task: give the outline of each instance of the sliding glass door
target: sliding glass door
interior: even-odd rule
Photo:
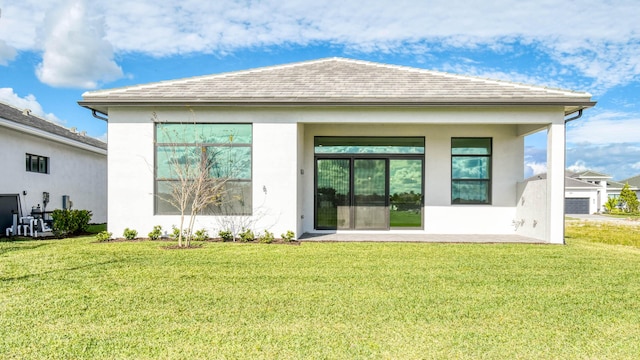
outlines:
[[[413,228],[417,229],[422,228],[423,186],[423,159],[389,159],[389,212],[390,228]]]
[[[351,159],[318,159],[316,162],[316,198],[315,225],[316,229],[351,229],[350,215],[351,195],[350,185],[351,173]]]
[[[340,230],[344,229],[359,230],[384,230],[392,228],[411,229],[420,229],[423,225],[424,137],[314,137],[315,165],[315,229]]]
[[[336,229],[381,230],[392,228],[411,228],[418,229],[422,227],[423,177],[423,159],[382,158],[366,158],[350,157],[337,159],[325,158],[316,158],[316,198],[315,225],[316,229]]]
[[[356,229],[370,230],[389,229],[388,192],[388,180],[387,159],[356,159],[353,160],[353,179],[352,183],[353,191],[353,205],[354,227]]]

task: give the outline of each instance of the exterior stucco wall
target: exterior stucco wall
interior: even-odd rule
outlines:
[[[517,185],[522,179],[524,171],[524,141],[521,124],[542,125],[564,119],[561,106],[538,109],[528,108],[464,109],[356,109],[342,108],[330,110],[307,108],[280,109],[264,108],[196,108],[191,111],[185,108],[109,108],[109,231],[120,237],[125,227],[135,228],[143,236],[155,225],[162,225],[166,231],[179,222],[179,216],[154,216],[153,162],[154,156],[154,128],[151,112],[155,111],[162,122],[220,122],[253,124],[253,198],[256,232],[267,228],[277,236],[288,230],[294,230],[299,237],[303,232],[312,232],[314,219],[314,136],[424,136],[426,144],[425,155],[425,189],[424,230],[406,230],[415,233],[444,233],[514,234],[518,198]],[[492,205],[451,205],[451,172],[450,137],[489,137],[493,138]],[[214,236],[220,228],[215,216],[200,216],[195,228],[206,228]]]
[[[517,182],[522,181],[524,170],[523,138],[516,135],[516,127],[512,125],[436,125],[432,124],[374,125],[351,124],[347,125],[332,125],[306,124],[305,129],[305,173],[313,174],[314,168],[313,158],[314,154],[313,143],[314,136],[425,136],[424,213],[424,231],[419,232],[435,234],[471,234],[475,233],[488,234],[509,234],[514,232],[513,222],[515,214]],[[451,205],[451,137],[489,137],[493,138],[492,193],[492,205]],[[303,231],[313,233],[314,191],[313,177],[306,177],[305,182]]]
[[[559,117],[551,124],[547,128],[547,188],[546,215],[547,215],[545,227],[547,231],[544,239],[551,243],[556,244],[564,244],[564,211],[565,202],[564,198],[565,172],[565,123],[563,117]]]
[[[547,232],[546,224],[547,194],[547,179],[540,179],[519,183],[517,187],[518,189],[516,215],[514,221],[514,226],[517,234],[538,239],[544,240]]]
[[[0,194],[19,194],[23,214],[29,214],[33,206],[43,206],[42,197],[44,192],[48,192],[51,198],[45,210],[49,211],[62,208],[62,195],[68,195],[73,204],[73,209],[92,210],[92,223],[103,223],[107,221],[107,155],[83,149],[77,147],[8,128],[0,127],[0,162],[3,174],[0,178]],[[45,174],[25,171],[25,153],[49,157],[49,173]],[[27,191],[27,195],[23,195],[23,191]]]
[[[253,194],[254,214],[256,218],[255,228],[259,231],[265,229],[271,231],[277,237],[288,230],[294,231],[298,235],[297,212],[298,194],[297,190],[298,174],[297,149],[298,131],[297,124],[293,123],[278,124],[268,123],[254,123],[253,128]]]
[[[191,111],[180,109],[111,109],[109,116],[109,170],[109,231],[120,237],[126,227],[136,229],[141,236],[145,236],[156,225],[161,225],[166,232],[170,232],[172,227],[179,225],[180,217],[176,215],[154,215],[154,125],[151,112],[156,111],[158,120],[165,122],[210,122],[253,123],[252,167],[253,217],[240,219],[235,222],[249,224],[258,232],[266,230],[273,232],[276,237],[290,229],[298,235],[300,230],[298,211],[298,195],[297,186],[299,173],[298,152],[300,133],[299,125],[295,123],[256,121],[262,119],[255,115],[230,111]],[[207,229],[211,236],[217,236],[218,231],[225,227],[223,219],[217,216],[203,216],[197,216],[195,229]]]

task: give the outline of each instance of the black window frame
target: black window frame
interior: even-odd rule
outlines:
[[[204,150],[220,146],[229,147],[245,147],[249,148],[250,164],[250,179],[238,178],[229,179],[227,183],[231,184],[235,183],[249,185],[250,192],[248,196],[250,205],[243,211],[227,213],[228,214],[209,213],[204,215],[219,216],[249,216],[253,215],[253,193],[252,189],[253,183],[253,123],[237,123],[233,122],[217,123],[211,123],[218,125],[246,125],[250,126],[251,132],[251,142],[248,144],[232,144],[209,142],[167,142],[169,143],[158,142],[158,125],[205,125],[209,123],[160,122],[157,122],[154,127],[154,215],[159,216],[166,216],[179,215],[179,211],[173,212],[160,211],[159,202],[162,201],[158,196],[160,183],[176,181],[172,179],[164,178],[158,176],[158,168],[157,164],[158,158],[158,148],[163,147],[193,147],[202,149],[204,157]]]
[[[26,172],[31,172],[45,174],[49,174],[50,166],[50,158],[45,156],[38,155],[27,153],[26,152],[25,157]]]
[[[410,227],[392,226],[389,220],[387,228],[379,230],[411,230],[424,229],[425,223],[425,214],[424,205],[425,193],[426,141],[425,136],[314,136],[314,230],[343,230],[337,227],[319,226],[318,221],[318,160],[349,160],[349,191],[347,191],[347,201],[345,205],[349,207],[349,227],[344,230],[356,230],[354,214],[352,208],[355,202],[353,190],[354,172],[354,161],[365,159],[378,159],[386,161],[386,190],[385,195],[387,208],[390,204],[389,190],[390,182],[390,175],[389,168],[391,160],[421,160],[421,195],[420,199],[421,225],[417,227]],[[318,152],[318,146],[324,146],[328,143],[336,147],[349,145],[360,146],[380,145],[395,148],[403,145],[394,144],[398,139],[406,144],[406,142],[412,143],[423,150],[418,152],[356,152],[349,150],[334,152]]]
[[[451,185],[450,189],[451,201],[451,205],[492,205],[493,159],[493,137],[452,137],[450,145],[451,155],[451,163],[450,161],[451,169]],[[487,171],[488,175],[488,179],[460,178],[454,178],[454,167],[453,165],[455,157],[488,158],[488,167]],[[461,182],[482,183],[487,184],[487,202],[471,201],[466,201],[458,198],[455,202],[454,199],[454,182]],[[488,154],[454,154],[454,141],[457,140],[488,140],[489,142]]]

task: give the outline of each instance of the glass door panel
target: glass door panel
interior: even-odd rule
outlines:
[[[389,220],[388,216],[387,197],[387,161],[384,159],[355,159],[353,168],[354,218],[354,228],[370,230],[375,229],[388,229]]]
[[[422,228],[422,198],[423,186],[422,182],[423,162],[421,159],[390,159],[389,169],[390,219],[390,227],[395,228]]]
[[[316,229],[351,229],[350,212],[350,159],[317,159],[316,210]]]

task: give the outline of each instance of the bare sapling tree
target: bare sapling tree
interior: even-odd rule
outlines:
[[[168,127],[159,126],[163,144],[158,146],[157,166],[166,169],[162,174],[156,175],[160,179],[164,177],[168,180],[163,182],[168,188],[163,191],[164,196],[160,196],[161,200],[166,202],[179,211],[180,219],[178,239],[178,247],[190,247],[197,216],[210,207],[222,205],[226,198],[226,185],[230,178],[228,172],[217,171],[224,162],[229,152],[225,152],[223,147],[213,147],[205,146],[201,139],[194,139],[193,133],[185,131],[184,127],[175,129]],[[162,124],[158,119],[157,114],[153,113],[154,122]],[[228,135],[229,144],[233,141],[233,135]]]

